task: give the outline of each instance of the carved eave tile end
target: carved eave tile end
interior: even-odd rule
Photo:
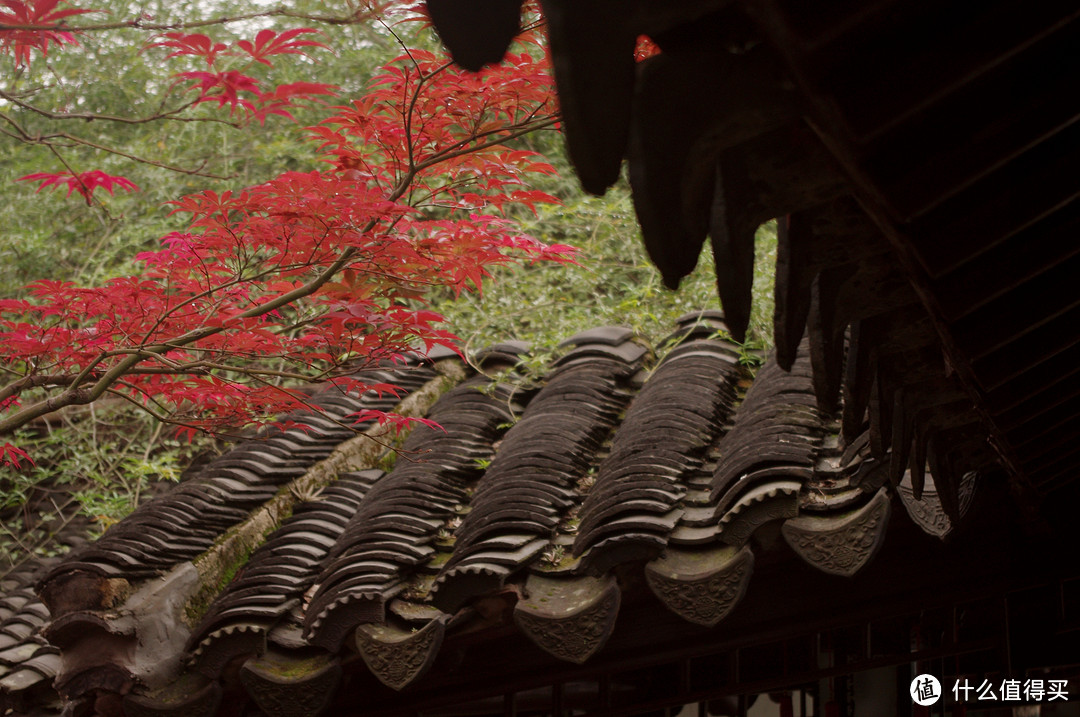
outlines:
[[[237,622],[214,631],[205,637],[191,653],[191,663],[198,672],[210,678],[217,678],[235,658],[245,655],[260,654],[266,647],[267,624],[253,622]]]
[[[313,715],[322,713],[333,699],[341,682],[343,672],[338,656],[329,653],[293,652],[269,648],[263,654],[246,662],[241,669],[240,678],[252,698],[261,710],[269,715]]]
[[[450,614],[454,614],[475,598],[495,592],[504,586],[510,574],[508,567],[492,563],[479,562],[470,564],[457,566],[440,575],[431,591],[432,602],[439,609]]]
[[[745,594],[753,571],[754,557],[749,544],[739,549],[727,546],[701,550],[686,550],[669,548],[664,556],[647,564],[645,573],[650,589],[667,608],[687,621],[708,627],[714,627],[730,613]]]
[[[788,520],[782,526],[782,533],[787,542],[798,555],[809,564],[827,573],[849,577],[854,575],[871,560],[883,543],[890,514],[890,500],[885,488],[881,488],[867,503],[858,508],[838,515],[826,516],[802,516]]]
[[[957,526],[945,511],[935,486],[925,486],[921,492],[921,496],[916,497],[912,476],[910,470],[904,476],[897,487],[897,492],[903,505],[911,519],[927,534],[943,540],[949,537]],[[958,491],[959,495],[959,511],[961,519],[967,514],[973,500],[977,477],[976,472],[969,472],[961,479]]]
[[[355,632],[355,645],[361,657],[370,670],[382,683],[395,690],[399,691],[421,678],[428,670],[435,660],[445,635],[446,624],[450,617],[444,613],[418,630],[404,630],[391,625],[378,625],[370,624],[360,625]]]
[[[539,647],[555,657],[577,664],[582,664],[603,647],[612,633],[620,604],[620,592],[614,577],[550,578],[531,574],[526,583],[526,596],[515,606],[514,619],[519,628]]]

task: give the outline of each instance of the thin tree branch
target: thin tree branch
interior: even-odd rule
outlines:
[[[159,23],[149,22],[141,18],[124,21],[107,23],[94,23],[82,25],[73,25],[62,22],[53,24],[29,25],[12,25],[0,22],[0,31],[60,31],[74,33],[94,32],[111,30],[132,29],[155,32],[190,29],[227,24],[255,19],[276,17],[310,21],[323,24],[343,26],[358,24],[369,19],[369,15],[359,10],[348,16],[321,15],[297,12],[280,8],[272,10],[229,16],[222,16],[201,20],[193,20],[168,23]]]
[[[135,125],[165,120],[183,122],[195,122],[224,124],[236,128],[241,127],[239,123],[212,117],[183,117],[178,115],[194,106],[198,101],[193,100],[169,111],[156,113],[145,117],[135,118],[93,113],[75,113],[55,112],[41,108],[19,99],[4,90],[0,90],[0,99],[6,100],[19,107],[50,119],[61,120],[105,121]]]
[[[227,180],[233,178],[237,175],[219,175],[202,171],[202,167],[206,166],[205,160],[200,167],[195,169],[189,169],[154,160],[129,153],[113,147],[102,145],[68,133],[53,133],[48,139],[61,138],[96,149],[127,158],[133,161],[157,167],[178,173],[214,179]],[[51,142],[42,141],[43,145]]]

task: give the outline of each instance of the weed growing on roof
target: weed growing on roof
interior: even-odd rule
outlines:
[[[548,545],[544,550],[541,557],[541,562],[549,566],[554,566],[559,564],[564,558],[566,554],[564,546],[560,545]]]

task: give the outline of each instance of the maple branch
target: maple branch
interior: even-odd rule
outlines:
[[[121,398],[161,423],[186,428],[203,433],[208,432],[217,437],[238,440],[247,437],[242,433],[234,433],[223,431],[208,431],[205,427],[183,421],[173,417],[173,414],[167,413],[167,407],[162,406],[149,395],[144,389],[125,382],[120,382],[124,387],[137,392],[155,404],[161,407],[161,414],[124,392],[113,389],[108,390],[109,394]]]
[[[73,384],[80,374],[50,375],[32,374],[10,382],[0,390],[0,403],[18,395],[31,388],[55,386],[69,386]]]
[[[0,88],[0,98],[8,101],[17,106],[50,119],[61,120],[105,121],[135,125],[149,123],[161,120],[184,122],[218,123],[237,128],[241,127],[240,123],[213,117],[184,117],[178,115],[196,105],[198,100],[193,100],[171,110],[158,112],[145,117],[135,118],[93,113],[77,113],[53,112],[28,103],[5,91]]]
[[[0,113],[0,117],[16,128],[18,135],[7,134],[27,144],[40,144],[51,148],[60,146],[69,147],[73,145],[62,145],[51,140],[58,139],[65,139],[75,144],[79,144],[127,158],[133,161],[161,168],[181,174],[224,180],[235,178],[237,175],[224,176],[202,171],[202,167],[206,165],[205,161],[197,169],[189,169],[146,158],[111,147],[103,145],[63,132],[58,132],[45,135],[31,135],[6,114]]]
[[[166,344],[158,344],[144,347],[141,354],[130,355],[105,372],[89,389],[72,388],[57,396],[44,399],[0,420],[0,435],[9,432],[31,420],[70,405],[86,404],[97,400],[135,366],[145,360],[147,355],[158,354],[197,342],[226,330],[223,325],[192,330]],[[254,318],[289,304],[314,293],[344,267],[357,252],[353,246],[343,251],[337,260],[308,283],[282,295],[239,314],[236,318]],[[372,230],[379,220],[372,219],[364,232]]]
[[[31,134],[14,119],[6,113],[0,113],[0,118],[13,127],[16,133],[5,132],[3,133],[27,144],[38,144],[46,146],[57,156],[56,147],[62,146],[52,140],[59,139],[65,139],[72,143],[79,144],[127,158],[133,161],[150,165],[178,173],[215,179],[232,179],[235,175],[223,176],[201,171],[206,162],[196,169],[187,169],[128,153],[118,149],[97,143],[63,132],[58,132],[44,135],[38,134]],[[76,178],[79,177],[61,157],[61,161]],[[7,99],[7,94],[0,90],[0,97]],[[11,100],[17,104],[25,105],[17,100]]]
[[[13,118],[5,112],[0,114],[0,120],[2,120],[14,127],[16,134],[5,132],[5,134],[12,136],[21,141],[25,141],[33,137]]]
[[[200,425],[184,422],[175,418],[176,413],[170,411],[143,388],[124,381],[118,381],[117,384],[142,396],[159,408],[160,413],[137,401],[131,396],[115,389],[109,389],[109,393],[123,398],[161,422],[179,426],[202,432],[209,432],[217,437],[232,438],[243,438],[243,435],[230,433]],[[325,409],[309,401],[305,397],[254,376],[255,380],[266,387],[282,393],[303,407],[344,429],[359,433],[363,431],[356,422],[347,423],[328,414]],[[237,382],[226,379],[231,385],[243,386]]]
[[[144,345],[163,323],[182,308],[208,298],[214,294],[245,283],[253,283],[269,277],[278,272],[281,268],[273,268],[255,274],[248,278],[237,277],[227,283],[211,286],[199,293],[186,298],[185,302],[172,307],[159,316],[151,327],[146,331],[140,345]],[[206,276],[208,284],[210,279]]]
[[[100,144],[66,133],[58,133],[50,134],[47,139],[58,138],[66,139],[72,142],[113,154],[124,157],[133,161],[157,167],[181,174],[203,177],[213,179],[225,180],[234,178],[238,175],[219,175],[202,171],[206,164],[205,160],[197,169],[189,169],[154,160],[123,151],[119,149]],[[43,138],[31,143],[52,144]]]
[[[560,116],[555,113],[519,129],[511,131],[503,135],[474,146],[469,145],[477,137],[481,137],[503,132],[505,128],[482,133],[456,143],[449,147],[456,147],[465,146],[458,150],[454,151],[443,150],[416,166],[417,173],[444,161],[466,155],[479,150],[499,145],[505,142],[525,135],[537,130],[552,126],[560,121]]]
[[[413,134],[412,130],[413,114],[425,83],[453,66],[453,61],[448,61],[431,72],[425,75],[411,50],[393,28],[380,19],[380,23],[404,51],[412,63],[418,77],[418,81],[403,113],[404,119],[405,145],[407,153],[409,171],[415,170],[415,151],[413,145]]]
[[[183,364],[177,364],[173,367],[135,367],[128,373],[134,375],[180,375],[192,373],[208,373],[213,370],[222,371],[229,371],[248,376],[257,377],[265,376],[288,379],[306,383],[320,380],[327,375],[329,371],[324,371],[314,376],[293,372],[270,369],[264,369],[252,367],[244,367],[201,360]]]
[[[107,352],[101,352],[95,359],[88,363],[88,364],[80,373],[75,376],[71,386],[72,388],[76,388],[93,373],[94,369],[109,357]]]
[[[424,75],[410,53],[410,59],[416,64],[419,79],[405,112],[405,143],[407,151],[409,171],[415,171],[415,151],[413,145],[413,138],[412,125],[415,106],[419,99],[424,84],[430,79],[435,77],[452,66],[453,62],[448,62],[437,68],[428,75]]]
[[[186,362],[175,362],[159,353],[149,352],[144,349],[135,348],[106,352],[93,365],[97,365],[106,357],[133,355],[149,360],[160,361],[164,366],[133,367],[128,371],[128,375],[168,375],[207,374],[214,370],[227,371],[249,376],[269,376],[307,382],[322,380],[331,371],[332,367],[313,375],[281,370],[219,363],[203,359]],[[31,378],[46,380],[31,381],[23,388],[51,385],[77,385],[87,372],[85,371],[77,375],[59,376],[36,376]],[[288,359],[284,354],[270,356],[233,351],[228,354],[235,357]],[[173,351],[183,347],[173,346]],[[212,353],[220,353],[217,349]]]
[[[370,16],[359,10],[348,16],[321,15],[292,11],[279,8],[271,10],[237,15],[223,16],[201,20],[193,20],[168,23],[159,23],[149,22],[141,18],[117,22],[74,25],[63,22],[36,25],[30,24],[13,25],[0,22],[0,31],[21,31],[25,32],[44,31],[78,33],[130,29],[155,32],[200,28],[246,21],[262,18],[285,18],[310,21],[330,25],[344,26],[358,24],[367,20]]]

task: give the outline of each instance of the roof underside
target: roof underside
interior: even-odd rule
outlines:
[[[1080,11],[1074,2],[886,0],[808,4],[799,0],[700,0],[675,4],[654,0],[543,0],[571,157],[586,190],[601,193],[615,180],[625,156],[646,245],[670,286],[691,270],[707,236],[717,261],[719,293],[732,331],[740,336],[749,314],[754,228],[764,220],[781,217],[776,298],[776,343],[781,364],[787,368],[808,322],[819,402],[829,408],[843,391],[853,426],[869,407],[879,453],[896,441],[894,456],[934,459],[948,484],[948,464],[977,455],[1000,460],[1029,500],[1075,483],[1080,452],[1080,289],[1074,279],[1080,266],[1079,203],[1080,97],[1073,89],[1080,65]],[[474,21],[468,9],[497,5],[516,10],[521,0],[487,3],[430,1],[439,32],[462,63],[475,65],[501,57],[506,30]],[[630,50],[641,33],[653,38],[663,53],[635,66]],[[969,423],[973,403],[982,419]]]
[[[967,2],[889,2],[842,4],[808,18],[804,3],[764,2],[753,11],[809,101],[818,133],[845,169],[859,202],[890,240],[935,323],[954,368],[989,417],[1009,466],[1042,493],[1075,481],[1080,460],[1080,289],[1077,284],[1080,175],[1074,170],[1080,148],[1080,98],[1072,90],[1080,73],[1080,10],[1075,3]]]

